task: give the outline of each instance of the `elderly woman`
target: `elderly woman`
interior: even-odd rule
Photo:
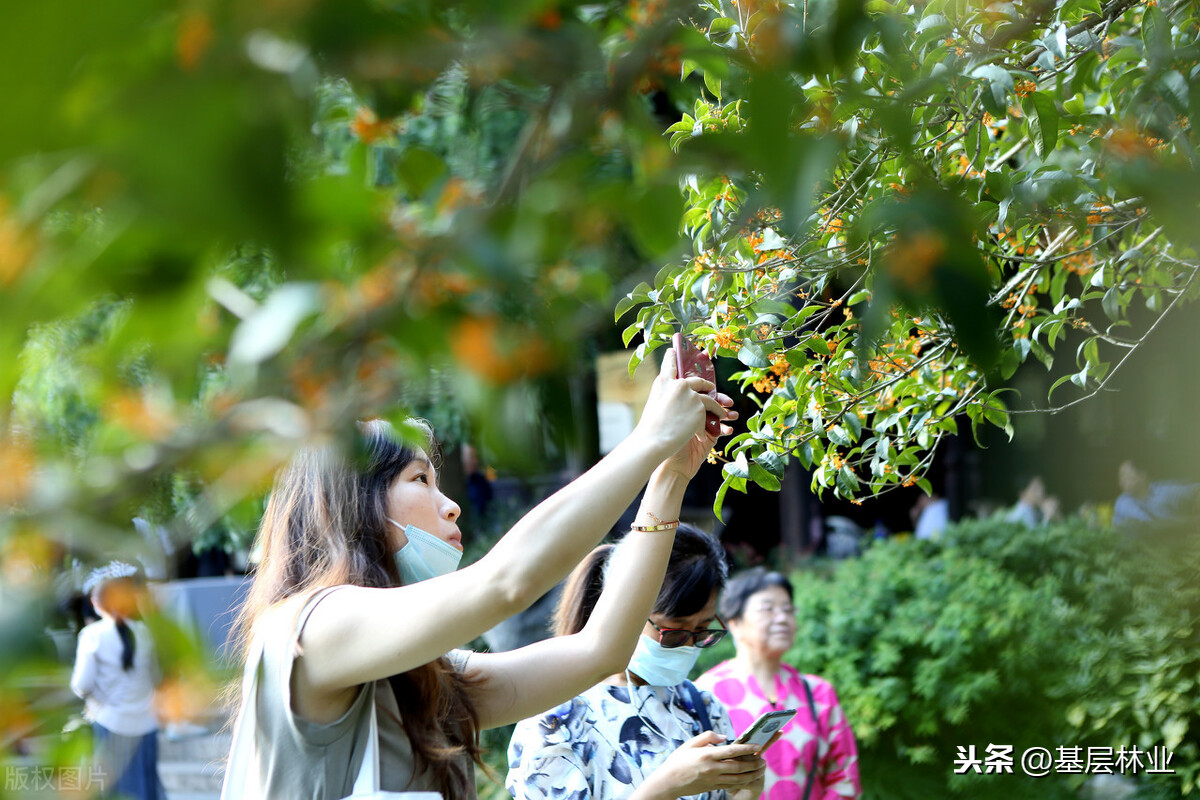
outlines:
[[[796,708],[799,713],[783,728],[781,740],[763,753],[767,764],[764,798],[771,800],[832,800],[836,798],[856,798],[861,795],[855,739],[831,684],[816,675],[803,675],[781,660],[795,641],[796,625],[792,583],[782,574],[755,569],[735,577],[728,583],[719,608],[734,640],[737,656],[716,666],[695,681],[696,685],[710,692],[727,708],[735,732],[740,735],[765,711]]]

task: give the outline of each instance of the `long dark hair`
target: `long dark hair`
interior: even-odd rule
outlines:
[[[651,612],[669,618],[687,617],[700,612],[710,600],[714,592],[719,592],[724,586],[729,572],[724,552],[717,540],[692,525],[684,523],[677,529],[662,586]],[[554,613],[552,624],[554,635],[571,635],[583,629],[591,615],[602,590],[604,573],[615,545],[603,544],[593,550],[572,572],[565,584]]]
[[[262,553],[248,597],[241,611],[238,626],[242,656],[247,656],[255,623],[262,614],[288,598],[327,587],[347,585],[381,588],[398,586],[402,583],[388,544],[386,498],[392,482],[418,453],[415,448],[401,442],[388,422],[375,420],[359,424],[357,447],[351,458],[330,448],[307,448],[297,453],[276,480],[258,532]],[[478,715],[469,693],[474,681],[460,674],[443,657],[389,679],[399,707],[401,723],[411,743],[417,771],[430,771],[439,790],[447,797],[461,797],[473,791],[473,774],[458,756],[465,753],[482,765]],[[428,428],[418,425],[426,441],[424,449],[433,457],[435,444]]]

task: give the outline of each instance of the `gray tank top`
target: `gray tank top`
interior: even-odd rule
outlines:
[[[337,720],[322,725],[301,718],[291,708],[290,679],[302,629],[315,606],[338,586],[315,592],[295,614],[295,604],[275,609],[257,628],[244,673],[242,705],[235,723],[227,776],[245,775],[244,786],[231,786],[229,776],[222,790],[222,800],[274,800],[278,798],[337,800],[350,795],[366,750],[370,726],[369,703],[376,703],[380,760],[380,790],[398,792],[435,790],[427,772],[414,776],[412,747],[399,721],[399,710],[390,684],[386,679],[362,685],[350,708]],[[456,670],[465,671],[469,652],[456,649],[447,656]],[[474,789],[466,800],[474,800]]]

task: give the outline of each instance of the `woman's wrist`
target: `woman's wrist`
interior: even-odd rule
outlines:
[[[684,493],[689,482],[687,477],[660,464],[651,475],[634,519],[634,524],[641,526],[656,526],[678,521]]]
[[[629,798],[629,800],[676,800],[679,795],[672,793],[668,787],[659,786],[662,782],[661,777],[662,768],[660,767],[648,776]]]
[[[639,436],[637,430],[620,442],[604,459],[619,461],[633,468],[643,476],[649,474],[650,481],[660,470],[664,462],[671,454],[669,448],[652,436]]]
[[[683,494],[691,480],[691,476],[671,467],[668,462],[664,461],[657,466],[652,473],[647,486],[647,496],[652,490],[668,498],[678,498],[681,502]]]

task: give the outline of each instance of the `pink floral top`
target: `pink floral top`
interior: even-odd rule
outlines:
[[[712,693],[727,709],[735,733],[742,734],[764,711],[794,707],[799,713],[783,728],[783,737],[764,753],[767,770],[762,800],[803,800],[805,786],[815,750],[817,769],[809,800],[834,800],[838,798],[857,798],[861,796],[856,742],[831,684],[816,675],[804,675],[812,691],[817,719],[813,718],[800,673],[784,663],[775,679],[774,695],[776,702],[773,706],[754,677],[730,660],[717,665],[694,681],[697,686]]]

